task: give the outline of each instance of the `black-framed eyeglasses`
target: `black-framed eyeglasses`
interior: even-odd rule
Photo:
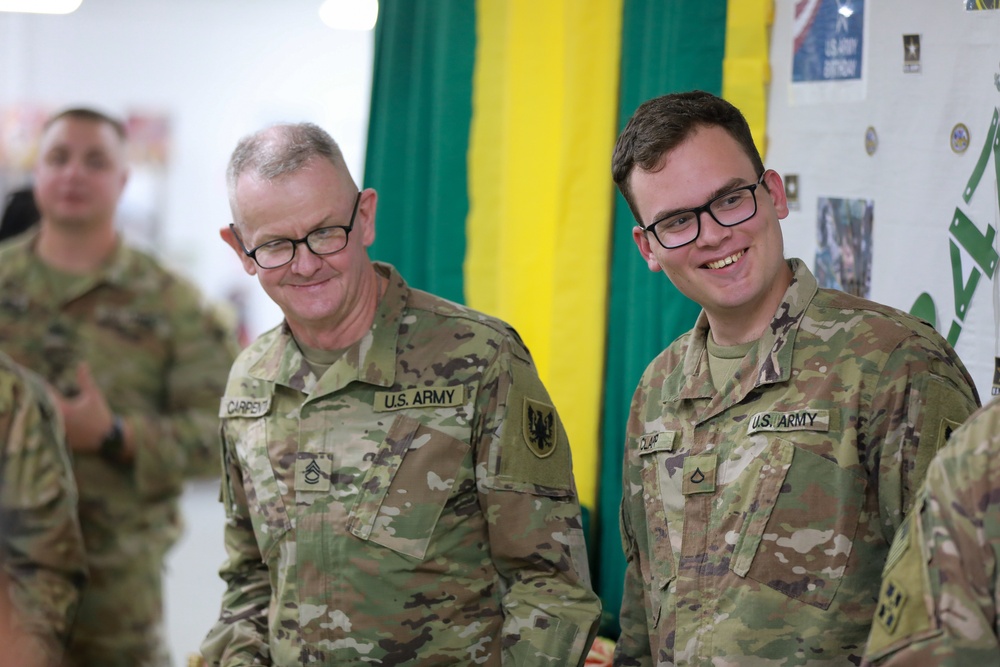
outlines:
[[[720,226],[729,227],[738,225],[752,218],[757,212],[756,190],[763,182],[766,170],[756,183],[740,187],[715,197],[703,205],[695,208],[675,212],[644,227],[640,226],[644,231],[652,233],[662,247],[666,249],[675,249],[693,242],[700,236],[701,214],[707,212]]]
[[[345,248],[356,217],[361,195],[360,190],[355,201],[349,224],[345,226],[329,226],[316,229],[300,239],[276,239],[259,245],[251,250],[247,250],[234,225],[230,223],[230,228],[237,239],[244,253],[255,261],[260,268],[267,269],[279,268],[293,261],[297,245],[305,244],[312,253],[319,256],[331,255]]]

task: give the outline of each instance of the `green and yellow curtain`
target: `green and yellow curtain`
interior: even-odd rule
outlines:
[[[379,190],[376,242],[371,255],[396,265],[411,284],[510,321],[528,345],[571,438],[578,491],[584,507],[595,583],[608,611],[608,632],[615,630],[624,566],[617,524],[624,428],[630,397],[647,362],[694,322],[699,308],[678,293],[662,275],[649,273],[633,247],[630,231],[634,220],[610,179],[610,156],[618,132],[641,101],[664,93],[698,88],[722,95],[744,110],[763,151],[771,0],[382,0],[376,32],[373,91],[364,183]]]

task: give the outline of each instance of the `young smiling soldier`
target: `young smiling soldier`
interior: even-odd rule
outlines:
[[[663,271],[677,288],[704,308],[693,329],[676,340],[649,364],[634,395],[626,435],[621,526],[628,563],[615,665],[848,665],[860,662],[877,599],[880,573],[892,539],[937,448],[980,403],[970,376],[952,349],[929,325],[899,311],[837,291],[820,289],[804,262],[784,257],[780,221],[789,211],[779,174],[765,170],[744,117],[731,103],[697,90],[659,97],[641,104],[616,141],[612,175],[638,221],[632,236],[650,271]]]

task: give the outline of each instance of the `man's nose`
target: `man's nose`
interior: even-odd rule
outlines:
[[[716,246],[731,235],[731,228],[724,226],[717,222],[708,210],[698,212],[700,230],[696,243],[703,246],[712,247]]]
[[[291,263],[292,268],[295,272],[303,275],[310,275],[316,271],[323,261],[321,257],[315,254],[303,238],[302,240],[296,242],[294,255]]]

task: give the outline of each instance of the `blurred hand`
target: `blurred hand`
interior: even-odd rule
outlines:
[[[104,438],[113,426],[113,415],[101,390],[94,380],[88,364],[84,362],[77,367],[77,384],[80,392],[71,397],[64,396],[57,391],[52,392],[54,400],[63,418],[68,446],[75,452],[93,454],[97,453]]]

